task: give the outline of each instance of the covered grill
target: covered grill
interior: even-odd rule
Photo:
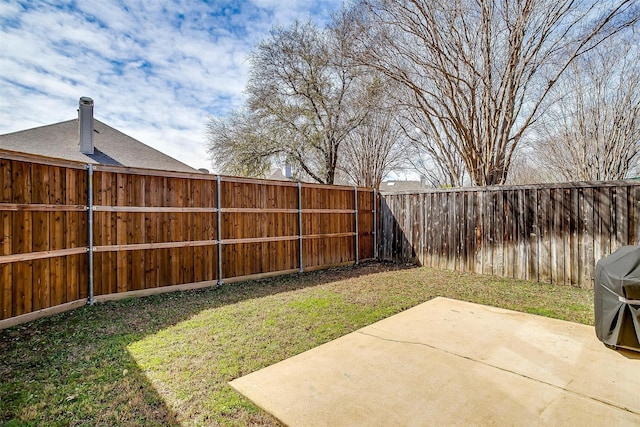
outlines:
[[[608,257],[601,259],[596,266],[594,285],[595,289],[594,302],[596,335],[606,345],[616,348],[620,347],[640,352],[640,246],[623,246]]]

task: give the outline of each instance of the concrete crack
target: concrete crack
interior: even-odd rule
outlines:
[[[561,390],[577,397],[588,399],[596,402],[620,409],[635,415],[640,415],[640,413],[634,410],[617,404],[612,402],[579,393],[561,386],[526,375],[520,372],[515,371],[464,355],[434,346],[427,343],[381,337],[377,335],[359,330],[356,333],[384,341],[402,344],[422,346],[457,357],[481,364],[505,372],[515,375]],[[567,385],[571,384],[571,380]]]

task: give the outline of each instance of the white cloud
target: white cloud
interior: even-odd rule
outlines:
[[[196,2],[107,0],[103,1],[81,0],[71,3],[21,2],[11,0],[0,5],[0,134],[75,118],[79,96],[89,96],[94,99],[96,118],[194,167],[212,168],[205,147],[206,122],[209,115],[220,116],[241,105],[249,66],[247,58],[254,45],[268,33],[273,25],[286,25],[296,18],[306,19],[309,15],[321,22],[327,21],[329,11],[338,9],[340,2],[320,2],[309,0],[272,0],[218,1],[211,4]]]

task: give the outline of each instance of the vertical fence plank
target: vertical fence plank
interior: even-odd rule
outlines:
[[[580,207],[579,200],[580,192],[576,187],[572,189],[569,189],[570,195],[570,202],[568,206],[570,207],[570,252],[569,256],[571,267],[570,266],[571,285],[578,286],[581,284],[580,279],[579,267],[580,259],[580,240],[579,236],[580,224]]]
[[[416,208],[417,208],[419,216],[419,240],[418,261],[420,265],[424,266],[426,261],[425,252],[425,237],[426,233],[425,216],[425,209],[424,194],[419,194]]]
[[[465,262],[462,269],[464,271],[474,271],[475,261],[475,243],[476,237],[475,233],[474,210],[474,195],[475,193],[471,191],[464,192],[465,202],[463,215],[466,219],[465,223],[466,227],[463,243],[465,247],[464,251],[465,255]]]
[[[456,202],[456,221],[454,229],[456,240],[455,258],[454,269],[457,271],[464,271],[464,266],[466,263],[466,250],[465,237],[466,231],[465,227],[459,225],[464,217],[466,211],[465,206],[466,200],[466,196],[464,192],[457,193]]]
[[[457,198],[457,192],[447,193],[447,200],[449,215],[448,221],[449,243],[448,253],[447,268],[452,271],[456,270],[457,257],[459,253],[457,250],[458,246],[458,235],[459,233],[457,223],[458,209]]]
[[[425,213],[425,232],[426,232],[424,245],[426,254],[425,265],[429,267],[437,267],[437,253],[436,230],[438,219],[437,215],[439,210],[435,208],[436,204],[435,199],[437,195],[433,193],[424,195],[424,199],[426,204],[423,208]],[[384,213],[380,216],[384,218]],[[382,233],[386,232],[383,228]],[[386,199],[386,195],[383,199]]]
[[[562,217],[564,196],[561,189],[551,189],[551,197],[550,201],[551,213],[550,237],[551,241],[550,251],[551,263],[551,282],[555,284],[565,284],[564,269],[564,243],[563,216]]]
[[[127,251],[118,251],[116,254],[117,259],[116,268],[116,274],[117,292],[126,292],[128,289],[128,266],[129,262],[127,258]],[[127,219],[128,213],[120,211],[116,213],[116,245],[123,246],[127,244]],[[123,174],[118,174],[116,178],[117,180],[116,206],[126,206],[126,197],[128,193],[127,182],[127,176]]]
[[[628,186],[622,186],[614,189],[616,195],[615,212],[614,216],[615,220],[615,240],[612,235],[612,252],[624,245],[629,245],[629,201]]]
[[[562,241],[563,249],[561,254],[559,255],[563,261],[563,269],[564,285],[570,285],[573,283],[571,266],[572,260],[572,238],[574,231],[571,224],[572,211],[571,196],[571,191],[568,189],[559,189],[562,199],[562,212],[560,212],[562,224]]]
[[[484,198],[482,192],[474,192],[474,207],[475,209],[473,217],[475,220],[475,227],[474,225],[475,233],[475,266],[473,272],[480,274],[483,274],[483,256],[484,246],[487,242],[483,240],[484,233],[483,214],[483,208]]]
[[[87,252],[75,256],[77,262],[74,268],[78,268],[78,299],[89,299],[89,293],[90,271],[89,253]],[[89,193],[90,189],[89,182],[89,174],[87,166],[83,164],[83,167],[75,172],[77,185],[76,186],[76,199],[79,204],[86,208],[89,204]],[[82,212],[77,212],[77,216],[78,232],[76,246],[78,248],[89,248],[89,214],[86,209]],[[92,227],[92,235],[96,229],[94,221]],[[92,177],[92,187],[95,188],[95,182]],[[95,271],[95,262],[93,262],[93,271]],[[92,195],[96,192],[92,190]],[[95,245],[95,236],[93,240]],[[93,278],[95,281],[95,274]]]
[[[106,253],[100,252],[94,252],[93,273],[93,278],[94,296],[102,295],[103,291],[104,276],[102,272],[104,263],[103,260]],[[94,206],[104,206],[103,196],[104,190],[102,186],[103,172],[98,169],[94,169],[92,178],[93,182],[93,193],[92,197]],[[93,213],[93,245],[100,246],[104,245],[104,238],[103,234],[104,226],[104,218],[105,212],[96,212]]]
[[[14,316],[31,312],[32,308],[32,261],[23,261],[14,264],[13,287],[13,292],[12,299]],[[14,213],[12,228],[13,244],[12,253],[17,254],[28,253],[32,251],[32,212],[19,211]],[[12,202],[17,203],[31,203],[31,165],[20,162],[14,162],[12,169],[12,183],[13,195]]]
[[[105,252],[102,257],[103,267],[103,286],[102,290],[103,294],[118,293],[117,282],[117,254],[113,252]],[[110,172],[102,173],[103,204],[106,206],[116,206],[118,189],[117,182],[117,174]],[[105,212],[101,218],[104,222],[103,231],[103,245],[113,245],[117,244],[117,213]]]
[[[629,199],[628,204],[629,208],[628,213],[628,226],[629,244],[634,245],[640,245],[640,186],[630,186],[628,190]]]
[[[493,274],[493,270],[494,232],[493,222],[494,217],[493,190],[482,193],[482,222],[483,234],[482,239],[483,243],[482,248],[483,255],[482,272],[484,274]]]
[[[515,246],[514,241],[515,218],[513,206],[514,206],[515,192],[513,191],[503,191],[502,211],[504,218],[503,249],[504,276],[512,278],[516,276],[515,271],[515,265],[516,259],[514,255]]]
[[[0,264],[0,319],[6,319],[14,316],[13,305],[13,263]],[[13,236],[12,232],[13,212],[3,209],[0,213],[0,229],[2,234],[0,236],[0,255],[11,255],[13,252]],[[13,202],[12,179],[12,161],[0,158],[0,201],[4,203],[9,203]]]
[[[51,306],[50,295],[50,259],[33,260],[33,277],[32,286],[33,310],[40,310]],[[32,189],[32,198],[31,203],[42,204],[50,204],[49,169],[48,165],[32,165],[33,174]],[[32,251],[37,252],[49,250],[49,214],[46,212],[33,212],[33,238]]]
[[[160,287],[159,278],[158,249],[145,250],[144,263],[144,284],[147,289]],[[148,212],[144,214],[145,239],[145,243],[157,243],[161,241],[161,234],[160,230],[161,224],[159,213]],[[157,176],[150,175],[146,177],[145,192],[144,198],[146,206],[153,207],[158,207],[162,206],[161,200],[162,192],[157,190],[162,182]]]
[[[538,192],[538,233],[539,237],[538,242],[539,269],[538,273],[539,281],[545,283],[551,283],[551,262],[550,246],[551,242],[550,237],[551,210],[550,191],[549,189],[540,189]]]
[[[528,225],[526,197],[526,192],[522,188],[514,191],[517,197],[517,259],[516,263],[517,269],[517,278],[522,279],[528,279],[529,265],[528,261],[529,259],[529,230]]]
[[[538,222],[539,217],[538,212],[539,208],[538,191],[534,189],[530,190],[527,190],[528,195],[527,202],[527,213],[526,213],[529,231],[529,246],[528,251],[529,255],[528,259],[529,269],[528,280],[539,281],[539,259],[540,249],[539,251],[540,232]]]
[[[504,235],[505,219],[504,198],[504,192],[500,190],[494,192],[492,201],[493,205],[494,225],[494,241],[493,270],[492,274],[502,276],[505,274],[504,258],[505,246]]]
[[[193,281],[197,283],[207,280],[206,275],[206,261],[204,255],[206,246],[193,247]],[[197,212],[191,214],[191,236],[192,240],[209,240],[205,232],[203,218],[203,213]],[[191,201],[190,206],[195,207],[207,207],[203,197],[204,192],[203,188],[205,180],[195,180],[192,182],[191,197]]]
[[[599,222],[600,226],[599,230],[600,250],[599,255],[594,252],[595,262],[604,257],[608,256],[611,252],[611,238],[612,234],[615,235],[615,231],[613,230],[612,213],[612,206],[615,210],[615,201],[611,201],[615,194],[612,188],[602,188],[598,190],[598,202],[597,200]]]
[[[85,217],[87,213],[71,212],[65,212],[65,226],[66,230],[65,237],[65,248],[71,248],[88,246],[85,229],[81,227],[80,216]],[[65,198],[64,203],[68,205],[87,205],[86,196],[82,195],[86,190],[79,179],[79,173],[86,174],[84,170],[80,171],[68,168],[65,172],[66,174],[65,180],[66,186]],[[67,256],[66,262],[67,280],[66,286],[67,301],[74,301],[80,299],[80,271],[79,258],[77,255]]]
[[[50,296],[52,305],[58,305],[67,302],[67,272],[66,263],[64,259],[60,257],[51,258],[51,291]],[[60,211],[55,211],[50,214],[50,242],[49,246],[51,250],[65,249],[66,240],[66,227],[64,213]],[[50,167],[50,187],[52,193],[50,199],[51,203],[58,204],[64,204],[66,199],[66,174],[62,167]]]
[[[146,251],[141,250],[131,251],[131,285],[130,290],[142,290],[146,288],[145,279],[145,261]],[[131,214],[131,220],[128,225],[131,242],[135,244],[142,244],[146,242],[145,235],[146,228],[145,221],[145,213],[136,212]],[[145,188],[146,184],[146,177],[143,175],[131,175],[131,193],[130,200],[131,206],[147,207],[147,203],[145,198],[146,194]]]
[[[580,260],[581,264],[579,269],[580,273],[580,284],[592,284],[586,287],[592,287],[593,272],[594,248],[594,197],[594,192],[593,188],[584,188],[581,193],[581,197],[579,201],[580,205],[580,233],[582,237],[581,241]]]
[[[634,197],[633,198],[632,205],[633,218],[630,224],[634,225],[633,226],[633,232],[631,229],[630,232],[634,236],[634,240],[632,243],[636,245],[640,245],[640,185],[633,188]]]

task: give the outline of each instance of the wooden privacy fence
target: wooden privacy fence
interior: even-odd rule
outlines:
[[[39,311],[52,312],[68,309],[98,299],[206,286],[213,284],[330,267],[375,257],[375,191],[370,189],[251,179],[83,164],[2,151],[0,155],[0,215],[2,230],[0,241],[0,327],[35,318]]]
[[[380,214],[381,227],[379,257],[388,260],[416,261],[425,266],[518,278],[536,281],[593,288],[595,262],[623,245],[640,244],[640,181],[622,181],[620,182],[572,183],[532,186],[475,188],[423,191],[413,194],[384,194],[381,201]]]

